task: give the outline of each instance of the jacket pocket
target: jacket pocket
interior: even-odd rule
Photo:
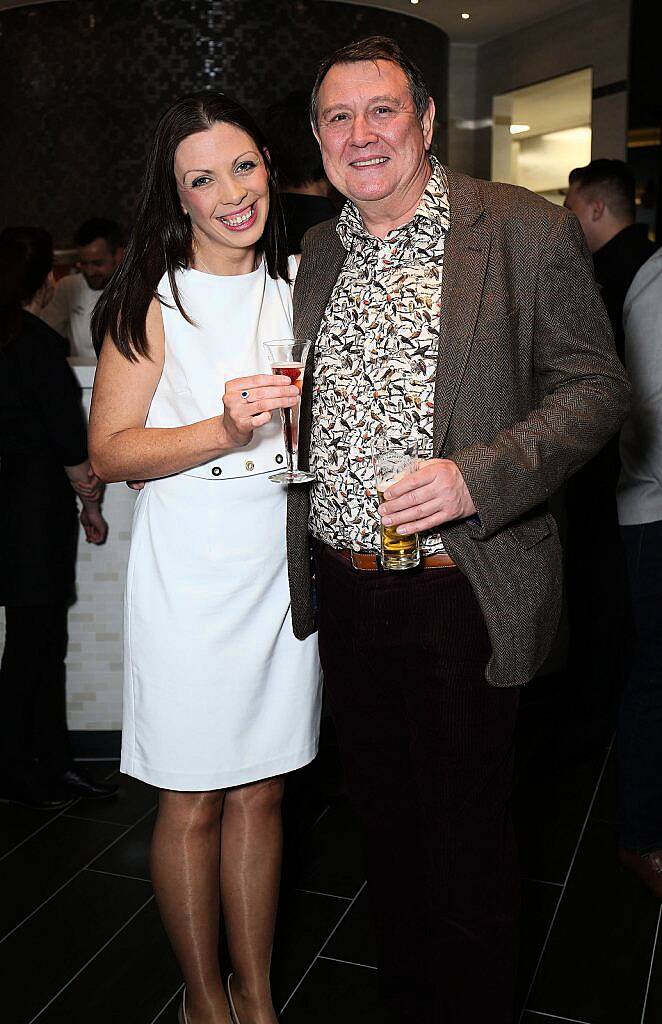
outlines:
[[[556,531],[556,525],[551,515],[540,515],[508,527],[509,532],[516,542],[524,549],[530,549]]]

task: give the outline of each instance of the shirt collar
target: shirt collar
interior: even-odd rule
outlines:
[[[428,228],[427,234],[438,240],[442,232],[448,231],[450,224],[450,211],[447,179],[443,166],[432,154],[430,158],[432,173],[419,202],[416,212],[410,221],[389,232],[384,241],[392,242],[398,239],[407,240],[422,227]],[[364,244],[371,241],[382,241],[377,239],[366,230],[359,211],[351,200],[347,200],[338,219],[336,230],[345,249],[351,250],[354,239],[358,239]]]

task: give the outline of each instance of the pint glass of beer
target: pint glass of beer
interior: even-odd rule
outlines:
[[[373,443],[373,462],[377,494],[381,504],[384,500],[384,493],[389,486],[405,475],[418,469],[417,442],[399,439],[393,440],[387,437],[377,437]],[[415,567],[420,563],[419,541],[418,534],[404,535],[397,534],[397,526],[385,526],[380,523],[380,544],[382,565],[384,569],[400,570]]]

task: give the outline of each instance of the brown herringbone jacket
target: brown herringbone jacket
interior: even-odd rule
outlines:
[[[448,523],[441,529],[446,548],[471,583],[486,620],[493,650],[485,675],[493,685],[517,685],[529,680],[546,657],[557,630],[561,604],[562,560],[556,525],[546,506],[549,497],[616,432],[627,412],[629,389],[625,372],[615,353],[610,324],[593,278],[591,259],[575,216],[520,188],[476,180],[447,170],[452,224],[446,240],[443,275],[440,336],[434,412],[434,454],[456,461],[472,496],[480,521],[464,520]],[[308,231],[294,291],[294,328],[297,336],[315,338],[346,254],[331,220]],[[308,531],[308,496],[306,487],[288,489],[288,559],[294,632],[301,639],[315,629]],[[307,467],[310,441],[312,359],[308,360],[301,407],[300,464]],[[591,508],[586,509],[586,530],[591,530]]]

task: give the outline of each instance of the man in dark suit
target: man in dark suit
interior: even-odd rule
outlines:
[[[334,216],[337,211],[329,196],[330,187],[323,168],[319,150],[312,132],[309,116],[309,98],[306,92],[293,92],[283,99],[267,108],[263,121],[271,154],[276,170],[279,191],[285,220],[288,249],[289,254],[301,253],[301,241],[306,231],[313,226]]]
[[[312,534],[321,656],[349,788],[364,828],[370,889],[377,921],[380,983],[391,1020],[447,1024],[511,1024],[513,1009],[519,873],[508,808],[519,689],[543,662],[556,632],[561,602],[561,555],[555,522],[547,510],[548,497],[616,431],[626,412],[628,389],[576,218],[522,189],[470,179],[443,167],[429,154],[435,108],[420,73],[392,40],[376,37],[342,48],[322,63],[312,96],[312,117],[328,178],[348,199],[339,218],[312,229],[306,236],[295,288],[295,332],[316,340],[302,395],[299,460],[318,477],[310,490],[289,488],[288,547],[294,630],[302,638],[315,628],[309,538]],[[418,438],[420,468],[390,487],[378,507],[370,458],[371,440],[378,431]],[[379,570],[379,521],[419,535],[423,558],[420,567],[398,573]]]
[[[608,736],[613,731],[618,703],[625,676],[630,631],[627,572],[617,517],[616,490],[620,468],[618,436],[613,436],[605,447],[579,469],[569,482],[565,492],[566,521],[565,564],[566,596],[569,628],[568,673],[573,692],[580,742],[585,743],[587,734]],[[593,259],[595,277],[613,329],[618,356],[625,364],[623,316],[624,299],[638,270],[655,251],[655,244],[648,239],[646,225],[635,223],[635,180],[632,170],[621,160],[597,159],[582,167],[576,168],[569,174],[569,188],[564,205],[577,216]],[[589,508],[591,529],[586,529]],[[608,549],[611,558],[603,557]]]

